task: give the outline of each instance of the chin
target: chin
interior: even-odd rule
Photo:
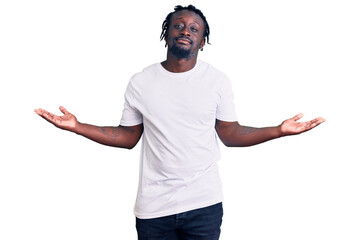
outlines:
[[[189,49],[181,47],[174,45],[169,48],[171,49],[169,49],[172,54],[176,57],[180,59],[186,59],[192,56],[191,52],[191,48]]]

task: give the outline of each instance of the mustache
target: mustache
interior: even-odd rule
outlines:
[[[181,37],[177,37],[175,38],[176,42],[178,40],[185,40],[189,42],[191,44],[194,42],[189,38],[185,36],[179,36]]]

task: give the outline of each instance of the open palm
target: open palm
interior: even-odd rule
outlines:
[[[40,116],[57,127],[65,130],[74,131],[78,123],[77,118],[72,114],[67,111],[64,107],[60,106],[60,111],[65,114],[62,116],[58,116],[51,113],[43,109],[35,109],[35,112]]]
[[[310,121],[304,122],[296,122],[304,116],[301,112],[300,114],[298,114],[292,118],[285,120],[280,126],[282,135],[284,136],[289,135],[293,135],[302,133],[312,129],[313,128],[324,122],[325,122],[325,118],[319,117]]]

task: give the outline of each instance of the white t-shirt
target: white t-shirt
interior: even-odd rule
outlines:
[[[120,124],[124,126],[132,126],[144,123],[140,163],[140,174],[137,198],[134,210],[135,215],[139,218],[144,219],[166,216],[213,205],[223,200],[221,182],[218,172],[217,162],[220,158],[220,153],[215,126],[216,119],[229,122],[237,120],[233,103],[233,96],[230,81],[225,75],[207,63],[198,60],[194,68],[189,71],[181,73],[172,73],[163,68],[159,62],[146,68],[141,72],[134,75],[130,81],[125,94],[125,103]]]

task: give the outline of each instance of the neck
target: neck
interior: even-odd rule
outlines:
[[[185,72],[190,70],[193,69],[196,64],[197,60],[197,54],[193,55],[189,58],[185,59],[180,59],[176,57],[174,57],[168,50],[167,54],[167,58],[165,61],[161,63],[164,68],[168,71],[172,72],[177,73]]]

